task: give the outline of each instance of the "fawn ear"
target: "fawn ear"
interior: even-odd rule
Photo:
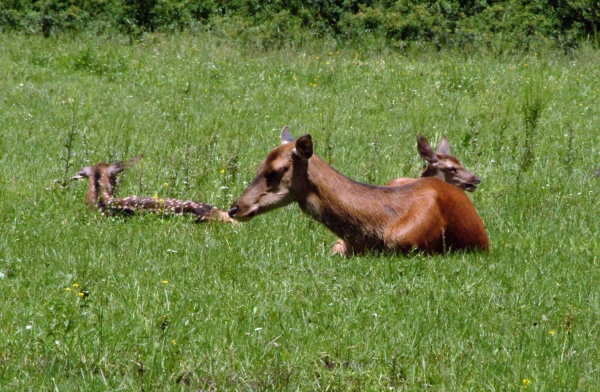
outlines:
[[[143,156],[143,154],[136,157],[132,158],[131,158],[124,162],[124,166],[123,170],[128,169],[141,160]]]
[[[450,147],[449,142],[446,136],[444,135],[443,135],[438,144],[437,148],[437,152],[438,154],[442,154],[449,155],[450,153]]]
[[[125,162],[120,161],[118,162],[117,162],[108,166],[107,171],[110,176],[115,176],[125,170],[124,163]]]
[[[141,160],[142,156],[141,154],[140,156],[128,159],[129,160],[117,162],[113,164],[108,167],[108,172],[110,176],[115,176],[123,171],[128,169],[131,167],[140,160]]]
[[[426,161],[432,164],[439,162],[436,153],[434,152],[425,138],[422,134],[418,134],[418,139],[417,148],[420,156]]]
[[[313,144],[311,134],[307,134],[302,136],[296,140],[296,145],[293,151],[295,155],[303,159],[310,159],[313,154]]]
[[[280,135],[281,145],[283,145],[295,141],[294,137],[290,134],[288,125],[287,127],[286,125],[282,130]]]

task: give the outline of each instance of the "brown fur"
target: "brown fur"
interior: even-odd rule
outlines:
[[[347,243],[346,253],[363,253],[371,251],[400,252],[405,253],[415,249],[428,252],[444,253],[449,250],[489,250],[489,243],[483,223],[469,200],[461,190],[436,178],[422,178],[401,187],[383,187],[358,183],[344,176],[313,154],[311,135],[304,135],[294,142],[286,126],[281,133],[282,145],[272,150],[260,166],[258,174],[229,210],[229,215],[239,221],[246,221],[257,215],[279,208],[294,202],[298,203],[303,212],[322,223]]]
[[[114,198],[117,175],[139,161],[142,157],[137,157],[122,162],[118,162],[110,165],[102,162],[92,166],[84,167],[72,180],[88,177],[88,185],[84,201],[90,207],[95,208],[108,215],[116,213],[132,213],[136,211],[159,213],[167,215],[173,214],[177,215],[192,214],[196,217],[196,222],[212,221],[229,222],[233,221],[226,212],[216,207],[207,204],[170,198],[143,198],[136,196],[121,198]]]
[[[425,137],[419,133],[417,140],[417,149],[420,155],[427,164],[425,168],[421,173],[420,178],[431,177],[436,178],[470,192],[474,192],[480,182],[479,178],[465,168],[458,159],[450,154],[450,147],[448,139],[445,135],[439,140],[436,153],[433,151]],[[347,246],[341,238],[338,238],[332,249],[332,254],[347,254]],[[386,186],[403,186],[417,181],[417,179],[411,178],[398,178],[387,183]]]
[[[434,177],[453,185],[457,186],[466,191],[472,192],[476,190],[477,186],[480,182],[480,179],[464,167],[458,159],[450,154],[450,147],[448,139],[444,134],[439,142],[435,153],[424,136],[419,133],[417,143],[417,149],[420,155],[427,163],[426,168],[421,172],[420,178],[429,177]],[[387,183],[386,186],[400,186],[417,180],[412,178],[398,178]]]
[[[71,180],[77,180],[83,178],[88,178],[88,185],[84,201],[86,205],[92,208],[97,208],[102,212],[106,207],[105,203],[114,195],[116,185],[117,175],[123,171],[129,168],[139,161],[143,157],[139,156],[125,161],[121,161],[113,164],[109,164],[102,162],[92,166],[83,167]]]

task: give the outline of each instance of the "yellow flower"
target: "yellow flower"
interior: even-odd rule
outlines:
[[[221,169],[220,173],[223,174],[225,173],[225,169]]]
[[[80,286],[76,283],[74,284],[73,285],[74,288],[78,288]]]
[[[162,282],[163,284],[167,284],[170,282],[167,280],[163,280]]]
[[[176,340],[173,340],[171,341],[173,345],[176,345]]]
[[[549,333],[550,335],[554,335],[555,333],[555,331],[554,330],[550,330]]]
[[[80,291],[79,294],[78,292],[79,297],[83,298],[85,295],[85,293]]]
[[[68,287],[67,286],[66,291],[70,291],[72,290]]]
[[[522,381],[525,388],[527,388],[530,384],[532,382],[528,379],[523,379]]]
[[[168,187],[168,183],[164,182],[166,183],[163,183],[163,187],[166,188]]]

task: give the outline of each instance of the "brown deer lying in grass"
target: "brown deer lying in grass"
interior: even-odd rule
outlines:
[[[197,222],[209,221],[232,222],[232,220],[225,211],[207,204],[170,198],[143,198],[136,196],[131,196],[123,198],[113,198],[117,175],[139,161],[142,157],[137,157],[128,160],[112,164],[102,163],[82,168],[72,179],[88,178],[88,185],[85,197],[85,204],[93,208],[97,208],[102,212],[109,215],[116,213],[132,213],[136,211],[176,215],[191,214],[195,216]]]
[[[465,168],[458,159],[450,154],[450,146],[447,138],[444,134],[439,141],[436,152],[434,152],[425,137],[419,133],[417,140],[417,149],[419,154],[427,163],[426,168],[421,172],[420,178],[429,177],[437,178],[443,181],[456,186],[466,191],[474,192],[480,182],[479,178]],[[332,255],[339,254],[347,254],[347,247],[343,239],[338,238],[332,249]],[[386,186],[402,186],[417,181],[415,178],[398,178],[387,183]]]
[[[443,253],[449,250],[489,250],[489,242],[483,223],[469,199],[461,189],[436,178],[421,178],[400,187],[384,187],[358,183],[342,175],[314,154],[311,134],[302,136],[296,140],[290,135],[288,127],[284,127],[281,134],[281,145],[273,149],[261,163],[257,175],[228,211],[230,216],[239,221],[247,221],[256,216],[287,205],[294,202],[298,203],[302,211],[321,223],[345,241],[348,253],[362,253],[374,251],[407,253],[414,249],[427,252]]]

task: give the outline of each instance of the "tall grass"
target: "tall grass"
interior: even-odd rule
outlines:
[[[306,47],[291,46],[277,51],[255,51],[209,34],[171,36],[145,35],[137,43],[117,37],[42,38],[0,35],[0,159],[0,385],[2,390],[327,390],[523,390],[590,390],[599,384],[598,328],[600,324],[598,198],[599,180],[591,175],[600,160],[598,52],[584,47],[569,55],[549,51],[521,54],[409,51],[401,55],[387,50],[343,48],[328,40]],[[145,154],[143,161],[121,176],[120,195],[141,194],[177,197],[228,207],[253,177],[258,164],[277,143],[280,128],[289,124],[294,135],[313,134],[316,153],[355,180],[383,183],[400,176],[418,176],[421,165],[415,146],[419,131],[433,141],[447,133],[454,154],[483,181],[477,192],[469,195],[487,226],[492,246],[490,253],[333,258],[328,255],[336,237],[291,206],[240,225],[195,225],[192,220],[145,215],[126,218],[101,216],[83,206],[84,184],[56,187],[53,180],[65,178],[65,135],[70,135],[69,172],[87,164]]]

